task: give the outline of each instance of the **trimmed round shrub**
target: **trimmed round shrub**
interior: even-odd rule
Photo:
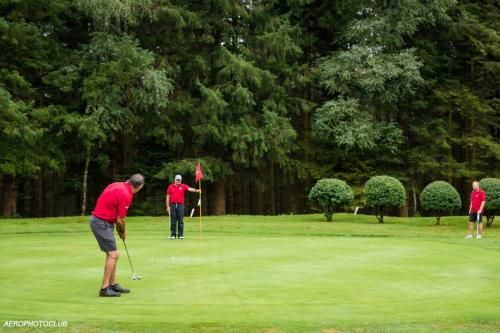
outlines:
[[[365,184],[363,192],[366,206],[375,209],[375,215],[379,221],[379,223],[384,223],[383,218],[388,207],[402,207],[406,200],[405,188],[399,180],[393,177],[383,175],[385,176],[375,176],[368,180]]]
[[[327,221],[331,223],[334,210],[350,203],[353,198],[353,193],[347,182],[337,179],[322,179],[317,181],[317,182],[311,190],[308,198],[313,202],[317,209],[324,213]]]
[[[434,212],[436,219],[436,224],[440,224],[440,218],[443,213],[454,210],[459,209],[462,205],[459,193],[457,191],[452,185],[444,181],[436,181],[427,185],[422,191],[420,195],[420,199],[421,207],[425,210]]]
[[[485,192],[486,196],[485,213],[487,220],[487,225],[489,228],[492,224],[496,214],[496,212],[500,210],[500,179],[496,178],[485,178],[480,180],[479,184],[481,189]]]

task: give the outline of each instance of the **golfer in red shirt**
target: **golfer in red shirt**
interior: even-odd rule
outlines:
[[[188,186],[182,183],[182,175],[176,175],[175,178],[174,183],[169,185],[166,191],[166,209],[171,218],[171,232],[170,239],[175,239],[177,235],[179,239],[184,239],[183,232],[184,203],[184,195],[186,191],[201,193],[201,190],[195,189]]]
[[[468,239],[472,239],[473,227],[474,223],[478,222],[478,230],[477,239],[482,239],[482,232],[483,228],[482,221],[482,216],[486,200],[485,192],[481,190],[478,181],[474,181],[472,184],[473,190],[471,194],[471,202],[469,211],[468,234],[465,238]]]
[[[106,187],[98,198],[95,208],[90,219],[90,226],[101,250],[106,253],[106,257],[103,280],[99,295],[103,297],[110,297],[119,296],[123,293],[127,293],[131,290],[122,287],[117,283],[115,274],[117,261],[121,253],[117,249],[113,232],[116,224],[117,230],[120,238],[124,241],[126,237],[125,224],[125,219],[129,208],[133,199],[133,194],[137,193],[142,187],[144,183],[144,177],[140,174],[134,174],[125,182],[116,182],[111,184]]]

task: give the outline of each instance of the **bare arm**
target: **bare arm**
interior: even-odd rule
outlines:
[[[170,199],[170,195],[167,194],[166,197],[166,202],[165,200],[166,206],[166,210],[169,216],[170,214],[170,203],[169,205]]]
[[[482,213],[483,211],[483,209],[485,205],[485,201],[483,201],[482,200],[481,205],[479,209],[478,213]]]
[[[188,191],[197,193],[201,193],[201,190],[189,187]]]
[[[125,240],[126,236],[125,227],[125,218],[118,217],[116,222],[117,230],[119,235],[122,240]]]

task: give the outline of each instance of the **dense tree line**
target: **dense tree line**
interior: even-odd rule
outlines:
[[[363,183],[376,174],[394,175],[405,185],[407,202],[400,214],[413,214],[418,210],[417,197],[425,185],[440,178],[456,186],[466,203],[471,179],[500,176],[500,42],[500,1],[430,0],[342,0],[338,1],[292,0],[282,1],[231,0],[183,1],[167,0],[0,0],[0,196],[4,215],[38,216],[88,214],[105,184],[140,171],[148,178],[145,190],[137,197],[132,210],[136,214],[162,214],[165,188],[176,172],[184,175],[186,183],[193,185],[195,164],[200,161],[205,172],[203,199],[210,214],[271,214],[308,212],[307,194],[316,178],[341,178],[351,185],[359,199]]]

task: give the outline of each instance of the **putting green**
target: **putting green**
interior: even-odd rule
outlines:
[[[487,229],[483,240],[464,241],[466,217],[446,217],[438,227],[431,218],[388,218],[386,224],[379,226],[374,217],[336,214],[333,223],[325,223],[320,215],[265,217],[243,216],[211,217],[204,219],[203,233],[200,238],[197,219],[186,222],[186,240],[169,241],[166,219],[157,217],[129,218],[127,243],[136,272],[142,276],[142,281],[131,281],[132,275],[124,249],[118,265],[118,281],[133,292],[118,298],[97,298],[104,259],[88,226],[88,218],[81,217],[0,221],[1,290],[0,309],[0,329],[7,331],[30,331],[25,329],[3,327],[6,320],[68,320],[68,327],[63,331],[94,332],[110,331],[221,332],[387,332],[500,332],[500,228]]]

